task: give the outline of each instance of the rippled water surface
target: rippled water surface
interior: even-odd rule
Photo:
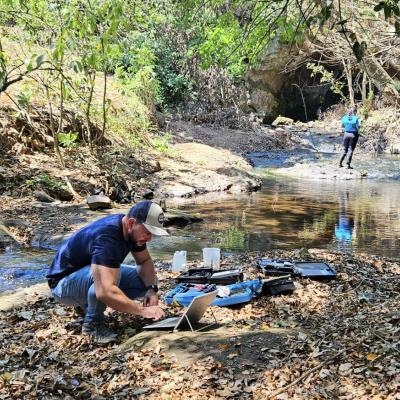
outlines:
[[[0,293],[13,290],[17,287],[28,286],[32,284],[41,282],[45,280],[45,273],[52,256],[53,252],[35,251],[24,252],[8,250],[6,253],[0,254]]]

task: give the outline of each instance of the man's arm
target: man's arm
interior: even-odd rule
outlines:
[[[95,287],[96,298],[108,306],[118,311],[130,314],[135,314],[147,318],[151,318],[155,320],[160,319],[165,314],[158,306],[144,307],[140,304],[130,299],[120,290],[116,284],[118,277],[119,269],[115,268],[110,268],[102,265],[92,264],[92,271]]]
[[[132,253],[137,265],[138,274],[146,287],[157,284],[157,278],[154,263],[147,249],[140,252],[136,252]],[[158,305],[158,295],[154,290],[150,288],[145,295],[143,300],[143,304],[145,307],[150,306],[154,306]]]
[[[146,287],[148,287],[154,284],[157,284],[155,267],[152,259],[148,250],[146,249],[140,252],[133,252],[132,254],[136,262],[138,274],[142,280]]]

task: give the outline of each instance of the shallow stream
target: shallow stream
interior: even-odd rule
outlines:
[[[201,258],[202,247],[220,247],[223,253],[306,247],[324,248],[349,252],[361,252],[393,258],[399,258],[400,242],[400,180],[322,181],[290,180],[276,177],[265,178],[263,189],[257,193],[237,195],[229,198],[221,198],[220,194],[196,199],[191,203],[180,206],[177,210],[191,214],[195,214],[204,218],[204,222],[190,225],[183,229],[173,229],[169,238],[155,238],[149,245],[153,258],[161,260],[171,260],[175,250],[187,250],[189,259]],[[33,252],[8,252],[0,255],[0,292],[6,291],[43,281],[46,269],[53,256],[53,252],[41,251]]]

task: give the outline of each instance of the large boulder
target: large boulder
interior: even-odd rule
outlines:
[[[258,190],[261,185],[261,180],[257,177],[249,163],[239,156],[226,149],[220,148],[216,148],[200,143],[178,143],[172,148],[180,155],[175,159],[165,159],[163,162],[167,167],[160,172],[160,178],[161,182],[157,187],[155,195],[156,198],[170,197],[190,197],[196,194],[200,194],[212,192],[226,192],[235,193]]]
[[[171,183],[173,184],[168,184],[164,185],[164,195],[167,197],[191,197],[196,193],[194,188],[191,186],[186,185],[178,183]]]
[[[87,203],[88,205],[91,210],[108,209],[112,208],[111,199],[107,196],[100,194],[98,195],[92,195],[87,198]]]
[[[280,43],[278,37],[266,50],[264,54],[261,56],[262,60],[258,68],[250,69],[246,75],[246,82],[248,89],[248,98],[247,105],[249,109],[268,122],[273,120],[277,116],[280,102],[281,90],[285,83],[287,76],[284,72],[288,64],[300,53],[297,49],[291,46]]]
[[[293,119],[279,115],[272,123],[273,126],[284,125],[291,125],[294,123]]]

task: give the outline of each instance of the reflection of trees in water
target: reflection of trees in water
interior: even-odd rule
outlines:
[[[304,226],[302,230],[298,232],[298,237],[303,240],[308,241],[321,240],[321,237],[328,236],[330,237],[330,233],[333,225],[335,224],[337,216],[336,210],[332,209],[328,209],[324,211],[323,215],[318,218],[316,218],[311,222],[304,221]]]
[[[393,209],[398,209],[399,191],[389,192],[386,185],[381,192],[379,188],[371,189],[363,196],[358,196],[354,195],[348,203],[347,211],[354,219],[354,227],[352,243],[364,251],[368,251],[374,254],[378,254],[390,256],[398,256],[398,247],[400,239],[400,217],[398,213],[393,213]]]
[[[205,219],[205,223],[188,227],[184,232],[194,234],[194,239],[184,243],[188,247],[195,248],[214,245],[227,250],[267,250],[273,248],[289,248],[303,246],[324,247],[331,244],[337,245],[338,241],[335,237],[335,226],[339,221],[339,214],[349,218],[352,229],[350,245],[361,250],[377,254],[394,254],[400,245],[400,187],[400,183],[372,182],[296,182],[281,182],[266,183],[264,191],[250,195],[239,195],[228,200],[213,201],[190,206],[189,212],[201,214]]]
[[[237,249],[245,249],[245,245],[247,233],[236,226],[232,226],[227,229],[217,233],[211,235],[214,236],[218,245],[222,249],[226,250]]]
[[[392,217],[390,212],[377,214],[372,211],[361,208],[355,211],[357,218],[357,245],[361,248],[370,249],[372,253],[378,254],[382,254],[393,257],[399,257],[400,233],[400,219],[398,214],[395,218]]]

